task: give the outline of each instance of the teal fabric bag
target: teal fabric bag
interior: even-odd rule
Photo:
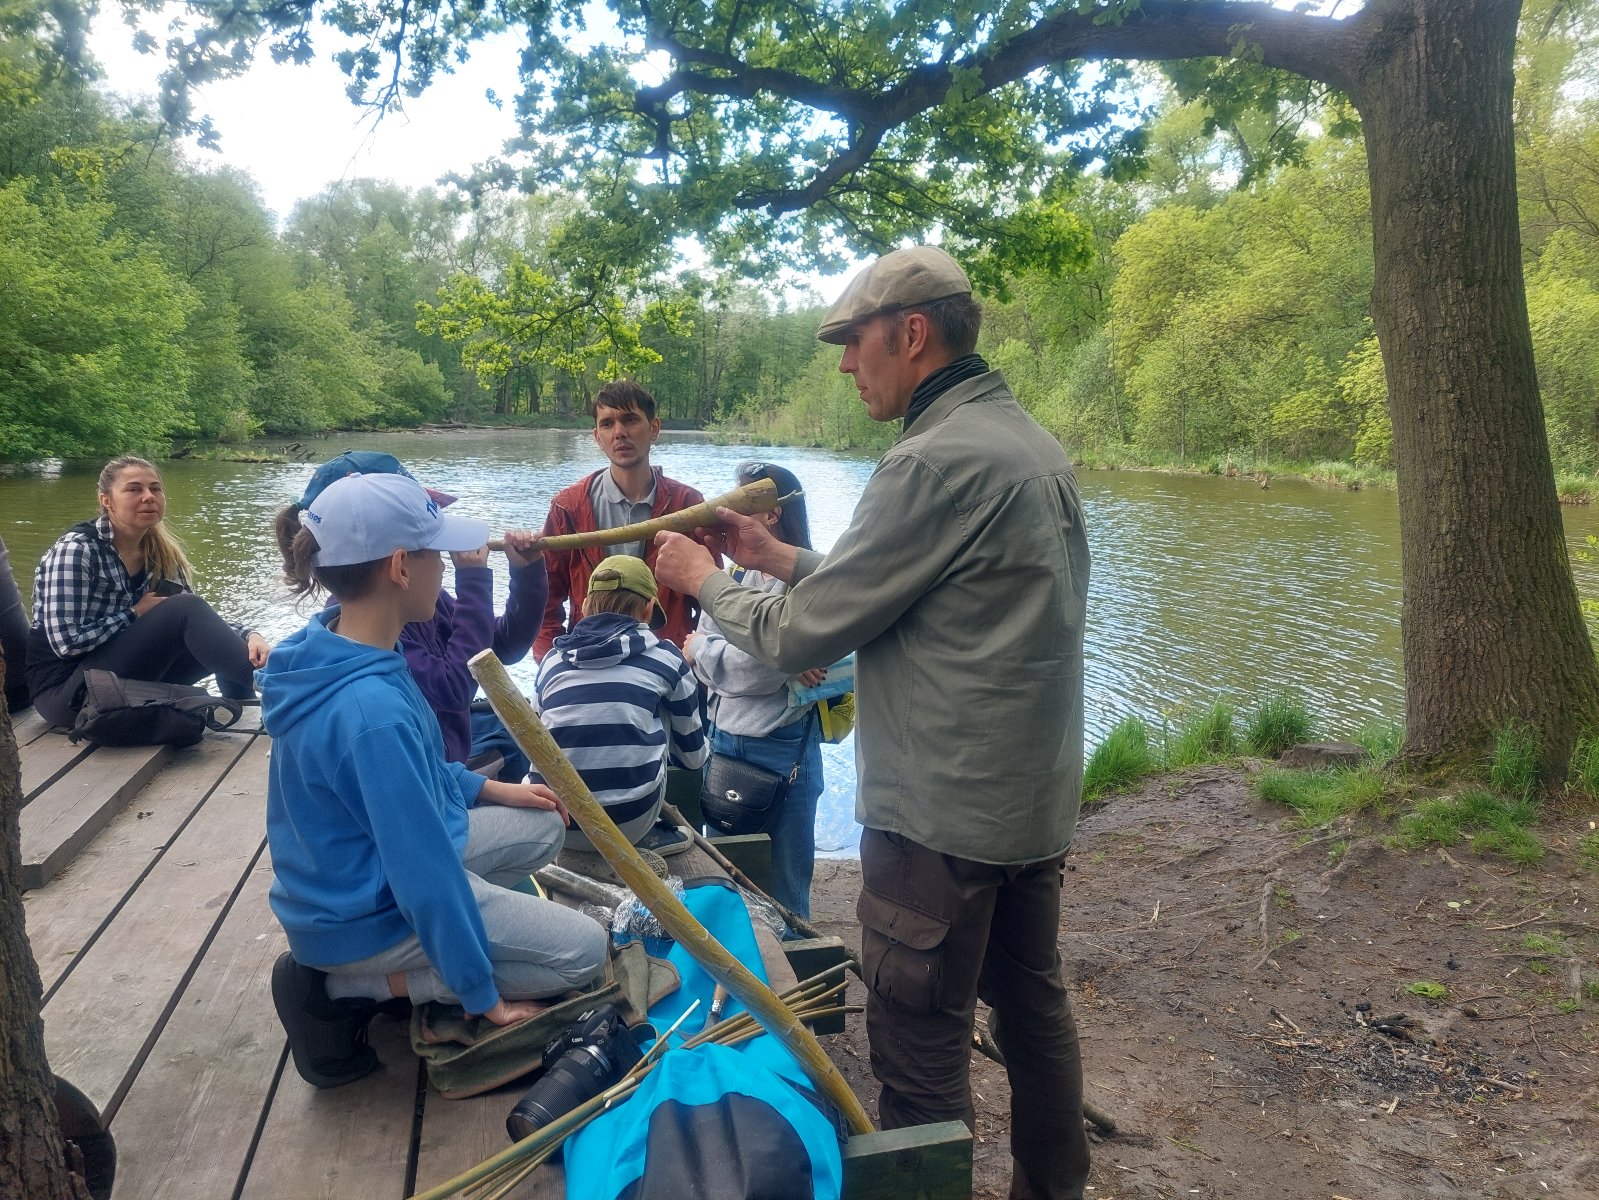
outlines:
[[[567,1194],[594,1200],[672,1200],[691,1195],[707,1200],[838,1200],[842,1186],[842,1130],[837,1116],[816,1093],[797,1062],[775,1038],[765,1034],[737,1048],[707,1045],[692,1051],[670,1050],[632,1097],[579,1132],[565,1146]],[[731,887],[710,883],[685,889],[684,903],[724,946],[764,982],[766,978],[756,937],[741,896]],[[678,944],[647,943],[676,967],[683,986],[650,1008],[650,1019],[657,1029],[667,1029],[697,998],[700,1004],[673,1040],[678,1043],[699,1031],[716,983]],[[742,1007],[730,998],[724,1017]]]

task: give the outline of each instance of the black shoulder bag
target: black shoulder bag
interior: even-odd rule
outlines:
[[[97,745],[120,746],[164,745],[189,746],[199,742],[207,728],[224,732],[238,721],[244,708],[239,700],[216,696],[201,688],[183,685],[126,679],[106,670],[92,669],[84,671],[84,700],[68,738],[75,743],[86,740]],[[219,710],[228,716],[224,722],[216,717]]]
[[[708,763],[701,792],[701,808],[706,824],[721,835],[744,835],[764,832],[785,799],[789,786],[797,780],[800,766],[808,749],[810,726],[816,715],[814,705],[807,716],[794,765],[786,776],[744,760],[713,752]]]

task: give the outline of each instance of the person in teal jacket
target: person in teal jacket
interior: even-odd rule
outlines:
[[[380,1004],[394,998],[450,1001],[503,1025],[536,1013],[535,998],[561,993],[596,976],[604,966],[607,938],[600,925],[572,910],[510,889],[562,848],[566,813],[547,787],[487,780],[446,759],[439,725],[395,645],[404,624],[431,616],[444,573],[441,552],[476,549],[488,539],[483,522],[445,516],[417,482],[398,475],[366,475],[337,480],[304,511],[287,568],[291,588],[302,595],[324,589],[342,598],[281,644],[259,674],[264,724],[274,740],[268,791],[267,827],[275,876],[270,903],[288,935],[290,950],[273,967],[273,998],[299,1074],[316,1087],[333,1087],[358,1079],[378,1066],[364,1031]]]

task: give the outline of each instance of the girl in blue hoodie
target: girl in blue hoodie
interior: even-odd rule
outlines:
[[[318,1088],[357,1080],[378,1065],[365,1039],[367,1021],[390,998],[451,1001],[502,1025],[524,1019],[540,1009],[530,1000],[566,991],[593,978],[604,966],[607,938],[599,925],[570,909],[510,889],[561,849],[566,813],[553,793],[541,786],[490,781],[446,760],[438,723],[395,646],[402,626],[431,616],[444,574],[441,552],[477,549],[488,538],[485,523],[445,516],[416,481],[397,475],[363,475],[337,480],[302,512],[286,574],[299,596],[326,589],[342,598],[280,644],[259,675],[264,723],[274,740],[269,782],[267,824],[275,877],[270,900],[291,945],[273,968],[273,998],[299,1074]]]

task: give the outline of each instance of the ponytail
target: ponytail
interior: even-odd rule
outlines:
[[[363,563],[330,567],[315,566],[313,560],[320,547],[313,532],[299,520],[305,507],[297,502],[282,508],[274,519],[274,532],[283,562],[284,578],[292,597],[297,601],[314,597],[323,591],[338,601],[358,600],[371,589],[383,559]]]

